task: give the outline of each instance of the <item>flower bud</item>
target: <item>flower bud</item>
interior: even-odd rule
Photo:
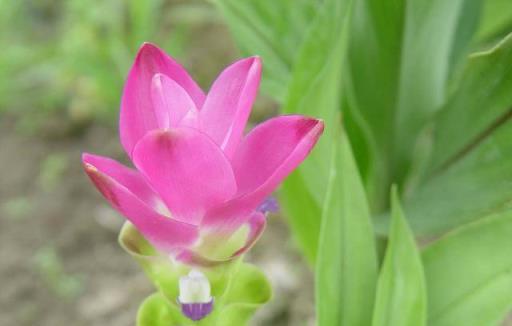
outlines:
[[[209,314],[210,314],[213,308],[213,298],[211,295],[210,283],[204,274],[197,270],[193,269],[189,273],[188,275],[180,277],[179,284],[179,292],[178,303],[181,305],[182,313],[188,318],[195,321],[203,319]]]

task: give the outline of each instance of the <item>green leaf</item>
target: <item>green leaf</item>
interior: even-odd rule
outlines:
[[[512,109],[512,70],[512,33],[493,49],[472,55],[460,79],[461,80],[457,89],[447,102],[435,121],[434,149],[432,161],[432,169],[440,168],[444,164],[449,164],[458,159],[485,133],[491,131],[493,126],[506,116]]]
[[[372,326],[420,326],[426,324],[426,301],[427,301],[423,268],[419,252],[416,245],[414,237],[408,226],[400,206],[396,190],[394,187],[392,198],[392,224],[389,238],[389,242],[381,271],[378,279],[377,292]]]
[[[509,63],[512,59],[512,35],[510,35],[490,51],[476,54],[471,57],[459,83],[459,87],[453,94],[443,110],[436,118],[436,125],[432,166],[437,167],[428,181],[424,182],[405,202],[405,209],[412,228],[417,235],[427,235],[438,234],[487,215],[501,211],[507,208],[512,197],[512,190],[509,185],[512,181],[512,145],[512,125],[509,121],[512,108],[512,70]],[[376,220],[378,233],[384,233],[388,222],[388,216],[382,216]]]
[[[406,10],[406,17],[401,60],[400,80],[395,119],[397,128],[394,134],[394,175],[400,180],[410,166],[412,158],[410,157],[421,131],[434,112],[443,104],[446,94],[446,87],[449,75],[458,59],[454,57],[454,53],[461,55],[466,49],[471,38],[463,35],[473,33],[460,28],[462,22],[466,22],[466,15],[479,15],[479,5],[469,5],[475,2],[480,4],[481,0],[456,0],[450,1],[440,0],[424,1],[409,1]],[[465,36],[466,44],[460,41]]]
[[[264,70],[262,84],[262,89],[279,101],[283,101],[289,81],[294,61],[307,31],[316,11],[317,2],[308,0],[290,0],[270,1],[248,0],[214,0],[223,14],[238,45],[244,55],[261,55],[264,63]]]
[[[512,256],[507,248],[512,247],[512,211],[507,211],[487,218],[460,229],[437,241],[425,249],[422,255],[427,283],[429,315],[429,324],[439,326],[466,325],[464,326],[496,325],[501,322],[512,307]]]
[[[356,2],[348,56],[350,69],[347,87],[351,105],[359,112],[373,134],[372,138],[376,143],[379,165],[375,166],[378,182],[386,191],[389,184],[394,181],[404,184],[414,161],[413,150],[425,125],[444,101],[446,93],[446,85],[451,73],[466,50],[473,34],[481,0],[421,0],[413,1],[397,0],[384,2],[380,0],[364,0]],[[385,195],[385,190],[377,192]]]
[[[302,164],[300,170],[304,176],[305,181],[319,204],[323,202],[325,191],[325,183],[328,177],[329,163],[325,158],[329,156],[331,147],[329,134],[341,123],[337,118],[340,107],[341,69],[347,41],[348,26],[351,1],[342,1],[330,0],[325,2],[322,13],[319,14],[308,35],[299,55],[295,66],[285,102],[282,111],[286,114],[301,114],[323,119],[326,124],[325,133],[306,162]]]
[[[299,171],[295,171],[287,178],[279,197],[283,212],[288,217],[288,223],[293,231],[293,235],[306,259],[313,265],[316,259],[318,239],[319,239],[321,215],[322,215],[321,208],[313,197],[305,184],[302,176]]]
[[[293,75],[283,109],[284,113],[301,114],[323,119],[326,125],[325,132],[307,159],[301,165],[290,180],[285,181],[282,190],[284,211],[294,214],[288,216],[289,220],[299,220],[290,222],[293,231],[297,239],[309,242],[299,244],[313,261],[312,254],[317,252],[317,240],[320,227],[320,208],[324,200],[325,192],[325,185],[328,179],[329,163],[326,158],[330,157],[332,130],[337,129],[340,123],[338,118],[340,106],[341,71],[347,38],[347,28],[349,17],[351,1],[327,0],[312,26],[300,52],[294,67]]]
[[[370,325],[372,315],[368,312],[372,310],[375,293],[375,287],[377,276],[377,262],[375,242],[369,209],[364,190],[347,138],[343,136],[335,145],[328,189],[328,193],[322,218],[322,227],[316,269],[316,297],[318,325],[322,326],[345,325],[349,326]]]
[[[512,124],[508,123],[496,130],[493,134],[489,136],[462,160],[453,165],[441,174],[434,177],[417,190],[405,203],[405,210],[411,226],[416,235],[429,236],[442,233],[485,216],[508,209],[512,198],[512,189],[510,185],[512,181]],[[379,216],[376,220],[377,230],[380,234],[385,234],[389,216]]]
[[[484,4],[483,17],[478,32],[478,38],[484,41],[499,36],[503,33],[508,33],[512,27],[512,2],[508,0],[486,0]]]
[[[377,0],[362,0],[355,2],[351,25],[351,32],[347,56],[348,62],[346,74],[347,82],[346,86],[348,99],[354,111],[358,112],[361,120],[366,124],[366,128],[371,135],[371,139],[377,144],[373,147],[378,151],[378,157],[373,168],[377,170],[378,183],[382,186],[389,182],[388,172],[394,126],[394,116],[399,86],[401,49],[405,5],[403,0],[398,0],[385,2]],[[388,190],[384,192],[386,203]]]

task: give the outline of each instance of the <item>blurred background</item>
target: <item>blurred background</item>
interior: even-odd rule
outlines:
[[[210,2],[197,0],[88,0],[0,0],[0,148],[0,325],[78,325],[133,325],[137,307],[153,289],[139,267],[117,244],[117,234],[123,221],[100,196],[82,171],[80,157],[82,150],[126,160],[118,140],[117,123],[120,96],[125,77],[138,48],[144,40],[156,43],[181,62],[205,90],[218,73],[239,55],[218,11]],[[282,218],[275,215],[270,217],[268,230],[247,258],[261,266],[271,280],[275,290],[274,300],[258,313],[254,325],[312,325],[313,312],[312,275],[295,249]],[[277,105],[260,94],[251,119],[253,123],[276,114]]]

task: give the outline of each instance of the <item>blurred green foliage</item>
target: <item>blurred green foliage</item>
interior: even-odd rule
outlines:
[[[0,211],[4,217],[9,218],[15,220],[19,220],[24,219],[30,216],[34,211],[32,202],[29,198],[20,196],[20,197],[11,198],[5,201],[0,206]]]
[[[75,275],[71,275],[65,272],[62,262],[55,249],[51,246],[41,248],[37,251],[34,257],[34,267],[50,290],[63,299],[71,299],[80,294],[83,289],[83,281],[80,276]]]
[[[123,84],[134,55],[140,45],[146,41],[155,42],[181,60],[185,58],[191,28],[210,19],[213,13],[209,5],[201,1],[139,0],[94,0],[90,1],[74,0],[65,1],[49,0],[22,0],[18,1],[0,0],[0,42],[3,46],[0,60],[0,113],[10,112],[19,115],[22,128],[33,130],[54,113],[74,124],[83,125],[95,118],[115,126]]]
[[[43,190],[47,191],[51,191],[55,189],[60,183],[65,172],[69,165],[69,159],[67,155],[63,153],[53,153],[48,155],[46,159],[41,162],[40,173],[38,179],[38,181]]]

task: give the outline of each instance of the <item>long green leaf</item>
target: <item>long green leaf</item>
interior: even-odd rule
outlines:
[[[244,55],[261,55],[264,63],[264,70],[262,86],[265,91],[279,101],[283,101],[289,81],[294,62],[310,23],[315,15],[317,5],[316,1],[304,0],[289,0],[271,1],[249,0],[214,0],[223,14],[238,45]]]
[[[416,245],[414,237],[408,226],[400,206],[395,187],[392,196],[392,224],[390,232],[389,242],[384,261],[378,280],[377,293],[372,326],[421,326],[426,324],[426,301],[427,301],[423,268],[419,252]]]
[[[310,263],[313,264],[316,258],[322,212],[320,207],[308,189],[299,171],[296,171],[287,178],[285,188],[281,193],[280,202],[285,215],[289,217],[288,222],[291,228],[294,232],[294,236],[300,247],[303,253]]]
[[[425,249],[422,255],[427,283],[428,294],[429,320],[429,325],[444,326],[462,325],[467,326],[497,325],[506,315],[512,305],[512,256],[507,248],[512,247],[512,212],[508,211],[501,214],[495,215],[463,228],[437,241]]]
[[[287,212],[296,212],[297,208],[301,207],[300,216],[294,215],[288,215],[290,220],[298,219],[300,222],[291,221],[292,230],[298,239],[307,239],[313,241],[300,244],[306,253],[316,253],[318,244],[316,241],[320,228],[321,206],[324,200],[326,183],[328,178],[329,164],[327,159],[330,155],[332,136],[332,130],[338,128],[340,121],[336,118],[340,107],[341,71],[347,38],[347,27],[349,19],[351,1],[326,0],[321,11],[318,15],[305,41],[295,64],[292,78],[283,109],[284,113],[302,114],[323,119],[326,125],[325,132],[308,158],[299,168],[295,175],[300,176],[300,187],[297,180],[292,179],[285,182],[282,188],[283,203]],[[299,203],[295,202],[308,197],[308,201]],[[286,207],[290,205],[297,205],[298,207]],[[315,257],[308,257],[313,262]],[[309,207],[304,207],[309,202]]]
[[[508,209],[512,196],[512,189],[510,185],[512,181],[512,125],[510,123],[500,128],[483,142],[463,160],[452,166],[442,174],[432,179],[424,185],[412,196],[405,203],[405,211],[411,226],[417,236],[429,236],[442,233],[485,216]],[[383,215],[376,218],[376,228],[379,234],[386,234],[389,216]]]
[[[483,18],[478,31],[478,38],[484,41],[501,35],[503,32],[508,33],[512,27],[512,2],[508,0],[485,0]]]
[[[409,173],[414,159],[412,153],[422,129],[435,111],[444,102],[446,85],[451,73],[466,50],[473,34],[481,0],[418,0],[414,1],[396,0],[391,1],[371,0],[357,1],[353,19],[351,37],[349,48],[349,63],[350,71],[348,87],[352,105],[361,113],[373,135],[379,155],[378,163],[375,167],[379,184],[386,189],[391,182],[396,181],[403,183]]]
[[[457,61],[455,54],[462,55],[467,49],[471,36],[474,30],[474,25],[469,24],[468,28],[473,30],[467,31],[459,26],[467,21],[467,16],[479,15],[479,5],[469,5],[473,3],[481,3],[481,0],[420,0],[418,1],[409,1],[406,10],[407,19],[404,30],[399,89],[395,122],[396,131],[394,135],[394,174],[400,181],[410,166],[411,154],[416,144],[419,133],[431,116],[444,102],[446,94],[446,86],[450,73]]]
[[[512,124],[508,121],[512,108],[512,66],[508,63],[512,62],[512,34],[491,51],[474,55],[470,60],[461,79],[459,88],[448,102],[444,111],[438,115],[434,141],[433,166],[437,166],[433,176],[418,188],[405,202],[405,210],[412,227],[417,235],[428,235],[441,233],[484,216],[501,211],[506,208],[512,197],[512,190],[509,185],[512,181]],[[389,216],[382,216],[376,220],[378,232],[385,234]]]
[[[328,193],[322,218],[322,228],[316,270],[316,298],[318,322],[318,326],[362,326],[371,324],[371,311],[374,299],[377,274],[377,260],[373,229],[365,193],[347,138],[343,138],[336,141],[328,189]]]
[[[379,181],[382,186],[389,181],[390,176],[386,176],[391,153],[394,122],[394,111],[396,106],[400,71],[401,48],[405,9],[404,0],[397,0],[384,2],[377,0],[362,0],[355,2],[351,26],[351,34],[348,51],[347,85],[349,100],[353,109],[361,114],[361,118],[367,125],[367,129],[376,143],[375,147],[378,151],[378,157],[373,168],[377,170]],[[386,190],[386,201],[388,201]]]
[[[491,50],[472,55],[462,77],[458,88],[445,105],[443,109],[436,119],[434,150],[432,164],[434,169],[446,164],[464,154],[464,150],[471,148],[471,144],[477,140],[484,133],[501,119],[507,112],[512,110],[512,33]]]

